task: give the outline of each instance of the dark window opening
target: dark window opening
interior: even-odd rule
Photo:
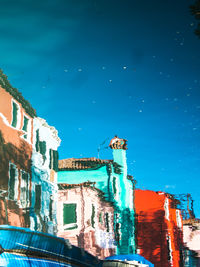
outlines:
[[[167,251],[168,257],[168,261],[171,262],[172,258],[171,257],[170,244],[170,240],[168,236],[167,238]]]
[[[49,217],[52,222],[53,219],[53,200],[51,195],[49,205]]]
[[[15,200],[15,177],[17,173],[16,174],[16,169],[14,165],[11,164],[10,166],[9,175],[9,199],[14,200]]]
[[[41,207],[41,185],[35,185],[35,209],[36,211],[40,211]]]
[[[109,215],[107,212],[105,215],[105,225],[108,233],[110,231],[109,226]]]

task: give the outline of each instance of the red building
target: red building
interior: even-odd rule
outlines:
[[[157,267],[177,267],[181,266],[181,253],[180,251],[182,247],[182,219],[181,215],[180,210],[176,208],[177,204],[177,200],[173,198],[173,196],[169,194],[161,192],[157,192],[146,190],[141,190],[137,189],[135,192],[135,200],[136,222],[136,238],[138,253],[143,256]]]
[[[5,76],[0,69],[0,224],[7,224],[15,226],[28,227],[30,226],[29,217],[30,197],[31,185],[31,159],[32,153],[33,131],[33,117],[35,116],[35,112],[31,106],[16,89],[11,86],[8,81],[6,76]]]

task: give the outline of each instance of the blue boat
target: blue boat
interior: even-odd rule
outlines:
[[[153,264],[147,260],[142,256],[138,254],[130,254],[126,255],[116,255],[105,258],[102,265],[104,267],[104,266],[107,267],[126,267],[130,266],[141,267],[145,266],[146,267],[154,267],[154,264]]]
[[[75,267],[80,266],[85,266],[89,267],[94,266],[100,266],[101,261],[92,255],[88,253],[82,249],[72,245],[67,240],[52,235],[39,232],[33,231],[27,228],[21,228],[12,226],[4,225],[0,225],[0,266],[10,266],[8,267],[19,266],[27,267],[34,266],[42,266],[47,267],[58,266],[67,267],[71,266]]]

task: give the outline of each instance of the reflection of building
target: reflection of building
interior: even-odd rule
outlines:
[[[29,217],[30,198],[31,182],[31,160],[33,136],[33,118],[36,115],[34,110],[18,91],[10,85],[5,75],[0,70],[0,213],[0,224],[10,224],[16,226],[30,226]]]
[[[56,226],[57,224],[56,219],[57,187],[57,179],[58,157],[57,149],[60,144],[60,140],[58,137],[57,132],[55,128],[48,125],[45,120],[37,117],[38,118],[34,118],[33,125],[34,132],[33,135],[33,142],[32,165],[32,186],[31,209],[31,229],[51,233],[56,233]]]
[[[72,159],[59,160],[58,184],[81,184],[88,181],[95,182],[95,187],[103,192],[107,201],[112,201],[114,206],[114,221],[115,237],[117,248],[116,254],[125,254],[134,253],[135,249],[134,228],[134,220],[133,197],[133,181],[132,177],[127,175],[126,150],[126,140],[115,137],[115,138],[111,140],[110,146],[113,151],[113,160],[102,160],[94,158]]]
[[[187,267],[200,266],[200,220],[194,218],[192,219],[188,219],[183,221],[183,239],[185,248],[184,251],[184,266]]]
[[[58,163],[57,148],[60,144],[60,140],[54,127],[50,127],[45,120],[38,118],[35,111],[31,106],[16,89],[11,86],[8,81],[6,76],[0,70],[0,224],[7,224],[15,226],[28,227],[35,230],[39,230],[51,233],[55,232],[53,228],[56,224],[56,198],[55,194],[56,190],[57,176],[56,172]]]
[[[181,253],[182,245],[182,219],[181,215],[180,210],[176,209],[176,201],[173,196],[162,192],[157,192],[145,190],[140,190],[136,189],[135,192],[135,203],[136,219],[136,234],[138,253],[143,256],[157,267],[171,267],[169,266],[177,267],[182,266],[182,257]]]
[[[58,214],[58,236],[66,238],[74,245],[83,248],[92,254],[101,258],[109,256],[115,253],[113,221],[114,211],[111,203],[106,201],[105,200],[102,192],[95,188],[95,183],[90,183],[88,182],[77,185],[63,184],[59,184],[59,190],[58,199],[59,203]]]

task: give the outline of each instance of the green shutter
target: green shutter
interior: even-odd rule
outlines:
[[[52,156],[52,149],[50,149],[49,152],[49,168],[52,169],[52,159],[53,161]]]
[[[95,207],[92,203],[92,209],[91,222],[92,227],[94,228],[95,224],[95,219],[94,221],[95,215]]]
[[[55,150],[53,150],[53,169],[56,171],[58,171],[58,152]]]
[[[113,192],[115,196],[117,191],[116,186],[116,177],[113,177]]]
[[[64,204],[63,209],[63,223],[64,225],[68,224],[75,223],[77,222],[76,209],[76,204],[72,203],[74,204],[71,203],[69,204]]]
[[[107,212],[105,215],[105,224],[107,231],[108,233],[109,231],[109,215]]]
[[[22,130],[26,132],[27,132],[28,125],[28,121],[29,121],[27,117],[24,116],[24,121]]]
[[[100,212],[99,215],[99,222],[102,224],[103,223],[102,212]]]
[[[36,132],[36,142],[35,147],[36,145],[36,151],[39,152],[39,129],[37,129]]]
[[[11,125],[14,127],[18,126],[17,125],[17,120],[18,106],[14,101],[13,104],[13,108],[12,117],[12,121]]]
[[[57,171],[58,171],[58,152],[55,150],[50,149],[49,151],[50,159],[49,168],[54,170]]]
[[[46,159],[46,142],[44,141],[39,141],[39,148],[40,152],[42,155],[44,162]]]

